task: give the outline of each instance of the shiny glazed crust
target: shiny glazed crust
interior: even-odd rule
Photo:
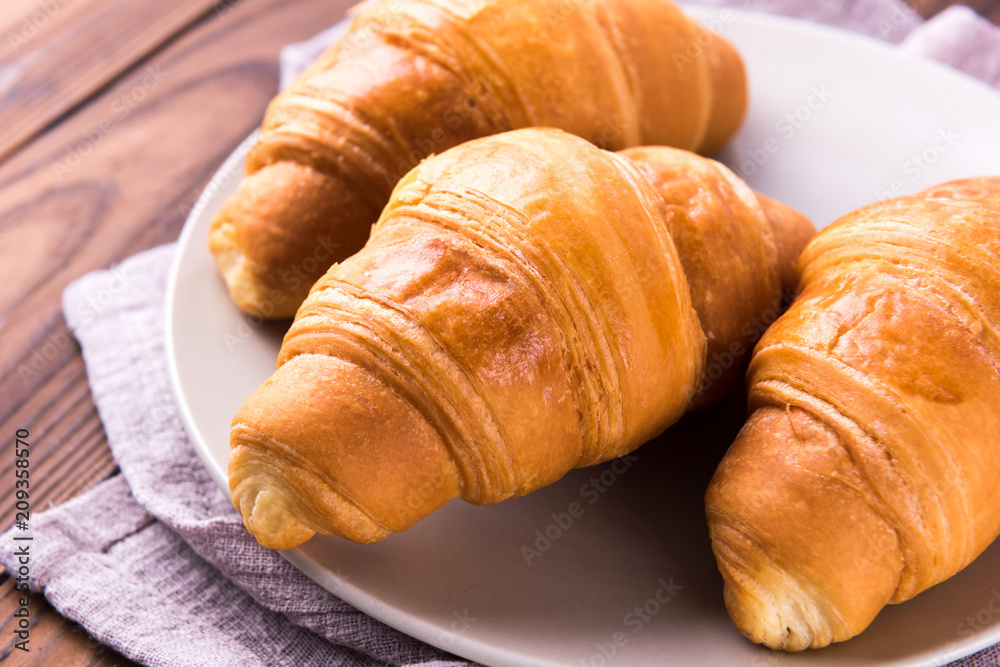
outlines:
[[[1000,177],[955,181],[913,196],[878,203],[849,214],[816,237],[802,254],[802,291],[788,311],[768,331],[755,350],[748,377],[752,415],[719,468],[707,492],[707,511],[713,547],[725,582],[725,602],[738,628],[753,641],[792,651],[844,641],[865,629],[885,604],[901,602],[957,573],[1000,535],[1000,284]]]
[[[728,140],[742,120],[746,105],[746,84],[742,61],[729,44],[701,29],[667,0],[599,0],[577,3],[555,0],[389,0],[370,4],[354,19],[350,32],[273,101],[247,162],[247,176],[214,218],[208,242],[235,303],[246,312],[270,318],[292,317],[314,282],[333,264],[361,249],[397,181],[424,158],[476,138],[525,127],[553,127],[566,130],[611,151],[638,145],[665,145],[711,153]]]
[[[793,211],[770,201],[771,220],[755,194],[722,165],[683,150],[650,147],[613,154],[559,130],[526,129],[472,141],[422,163],[400,182],[363,251],[334,267],[313,287],[283,342],[276,373],[252,395],[233,420],[229,471],[234,503],[260,544],[280,550],[296,546],[318,531],[370,543],[407,528],[457,496],[474,503],[495,503],[554,482],[571,469],[624,455],[666,428],[698,399],[708,350],[753,345],[739,323],[774,306],[800,247],[776,242],[777,233],[807,240],[812,225]],[[733,279],[685,278],[687,270]],[[718,393],[735,375],[709,388]]]

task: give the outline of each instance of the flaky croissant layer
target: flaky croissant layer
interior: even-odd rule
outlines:
[[[759,198],[722,165],[679,149],[645,148],[614,154],[558,130],[530,129],[473,141],[427,160],[401,180],[363,251],[331,269],[313,288],[283,342],[276,372],[246,403],[233,420],[229,487],[249,530],[268,548],[292,548],[318,531],[369,543],[403,530],[457,496],[474,503],[495,503],[554,482],[574,467],[591,465],[625,454],[666,428],[694,403],[708,402],[737,378],[741,356],[754,342],[741,325],[780,305],[782,282],[812,230],[807,220],[780,204]],[[712,353],[736,355],[734,363],[705,383]]]
[[[214,218],[208,242],[234,300],[244,311],[270,318],[292,317],[313,283],[333,264],[360,250],[399,179],[424,158],[476,138],[524,127],[557,127],[611,150],[640,145],[667,145],[709,153],[721,147],[737,129],[746,108],[746,82],[741,59],[725,41],[702,29],[667,0],[385,0],[368,4],[354,20],[348,33],[271,103],[258,140],[247,158],[247,176]]]
[[[769,329],[755,350],[748,377],[752,415],[713,477],[706,499],[712,545],[725,581],[725,602],[735,623],[752,640],[786,650],[814,648],[850,638],[866,628],[885,604],[901,602],[961,571],[1000,534],[1000,372],[1000,176],[951,182],[914,196],[882,202],[851,213],[818,235],[801,255],[802,291],[786,313]]]

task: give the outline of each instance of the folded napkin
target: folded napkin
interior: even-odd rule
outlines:
[[[365,616],[307,578],[276,553],[259,547],[243,528],[240,517],[214,484],[189,443],[170,390],[164,348],[164,309],[167,274],[175,249],[173,244],[142,252],[111,270],[87,274],[66,288],[63,305],[67,321],[81,345],[94,398],[121,472],[72,501],[32,517],[32,583],[62,615],[81,624],[92,636],[139,663],[169,667],[363,665],[470,665]],[[926,24],[900,0],[864,0],[803,3],[797,0],[705,0],[696,4],[776,12],[852,29],[927,55],[1000,87],[1000,30],[965,8],[952,8]],[[282,81],[287,82],[344,29],[342,25],[282,52]],[[953,664],[968,667],[999,664],[1000,647],[993,647]],[[9,570],[17,569],[11,530],[0,539],[0,559]]]

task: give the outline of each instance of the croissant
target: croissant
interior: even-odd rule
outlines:
[[[746,84],[742,61],[729,44],[704,30],[666,0],[382,0],[356,16],[348,33],[270,104],[259,138],[246,159],[246,177],[218,212],[211,226],[209,244],[235,303],[247,313],[270,318],[292,317],[313,284],[330,266],[361,249],[397,181],[424,158],[475,138],[531,126],[561,128],[612,150],[641,145],[665,145],[711,153],[727,141],[741,121],[746,105]]]
[[[675,421],[690,406],[720,391],[733,377],[702,383],[708,359],[753,345],[739,325],[781,305],[781,277],[813,232],[809,221],[770,199],[763,206],[752,191],[721,164],[675,148],[635,148],[616,155],[556,129],[525,129],[469,142],[423,162],[400,182],[363,251],[331,269],[313,288],[282,343],[276,373],[249,398],[232,421],[229,479],[233,502],[262,546],[281,549],[293,548],[318,532],[369,544],[405,529],[457,496],[476,504],[495,503],[555,482],[572,468],[595,464],[628,453]]]
[[[725,582],[723,599],[734,622],[747,637],[772,648],[795,651],[848,639],[866,628],[885,604],[905,601],[963,569],[1000,534],[1000,297],[1000,176],[951,182],[913,196],[878,203],[849,214],[818,235],[803,252],[801,292],[787,312],[765,333],[755,350],[748,373],[752,414],[723,460],[707,489],[706,505],[712,546]]]

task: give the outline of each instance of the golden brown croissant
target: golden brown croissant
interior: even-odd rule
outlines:
[[[290,317],[326,268],[361,249],[397,181],[424,158],[475,138],[524,127],[556,127],[578,135],[612,151],[636,145],[665,145],[710,153],[726,142],[740,123],[746,104],[746,83],[741,59],[727,42],[703,30],[667,0],[383,0],[356,17],[349,32],[271,103],[259,137],[246,162],[247,176],[215,216],[209,244],[236,304],[246,312],[271,318]]]
[[[723,460],[707,492],[707,512],[713,549],[725,581],[725,603],[736,625],[747,637],[776,649],[799,650],[848,639],[865,629],[885,604],[901,602],[957,573],[1000,535],[1000,292],[1000,177],[954,181],[917,195],[879,203],[853,212],[819,234],[802,253],[802,293],[757,345],[748,375],[752,416]]]
[[[770,220],[752,191],[721,164],[675,148],[637,148],[616,155],[559,130],[525,129],[474,141],[427,160],[402,179],[363,251],[331,269],[313,288],[284,339],[276,373],[247,400],[232,422],[229,475],[234,504],[261,545],[285,550],[319,532],[371,543],[406,528],[457,496],[477,504],[495,503],[554,482],[574,467],[591,465],[628,453],[675,421],[693,402],[712,353],[753,346],[739,325],[780,305],[782,268],[792,265],[802,245],[775,242],[776,236],[807,240],[810,222],[779,204],[769,201]],[[739,370],[732,367],[703,393],[720,392]]]

